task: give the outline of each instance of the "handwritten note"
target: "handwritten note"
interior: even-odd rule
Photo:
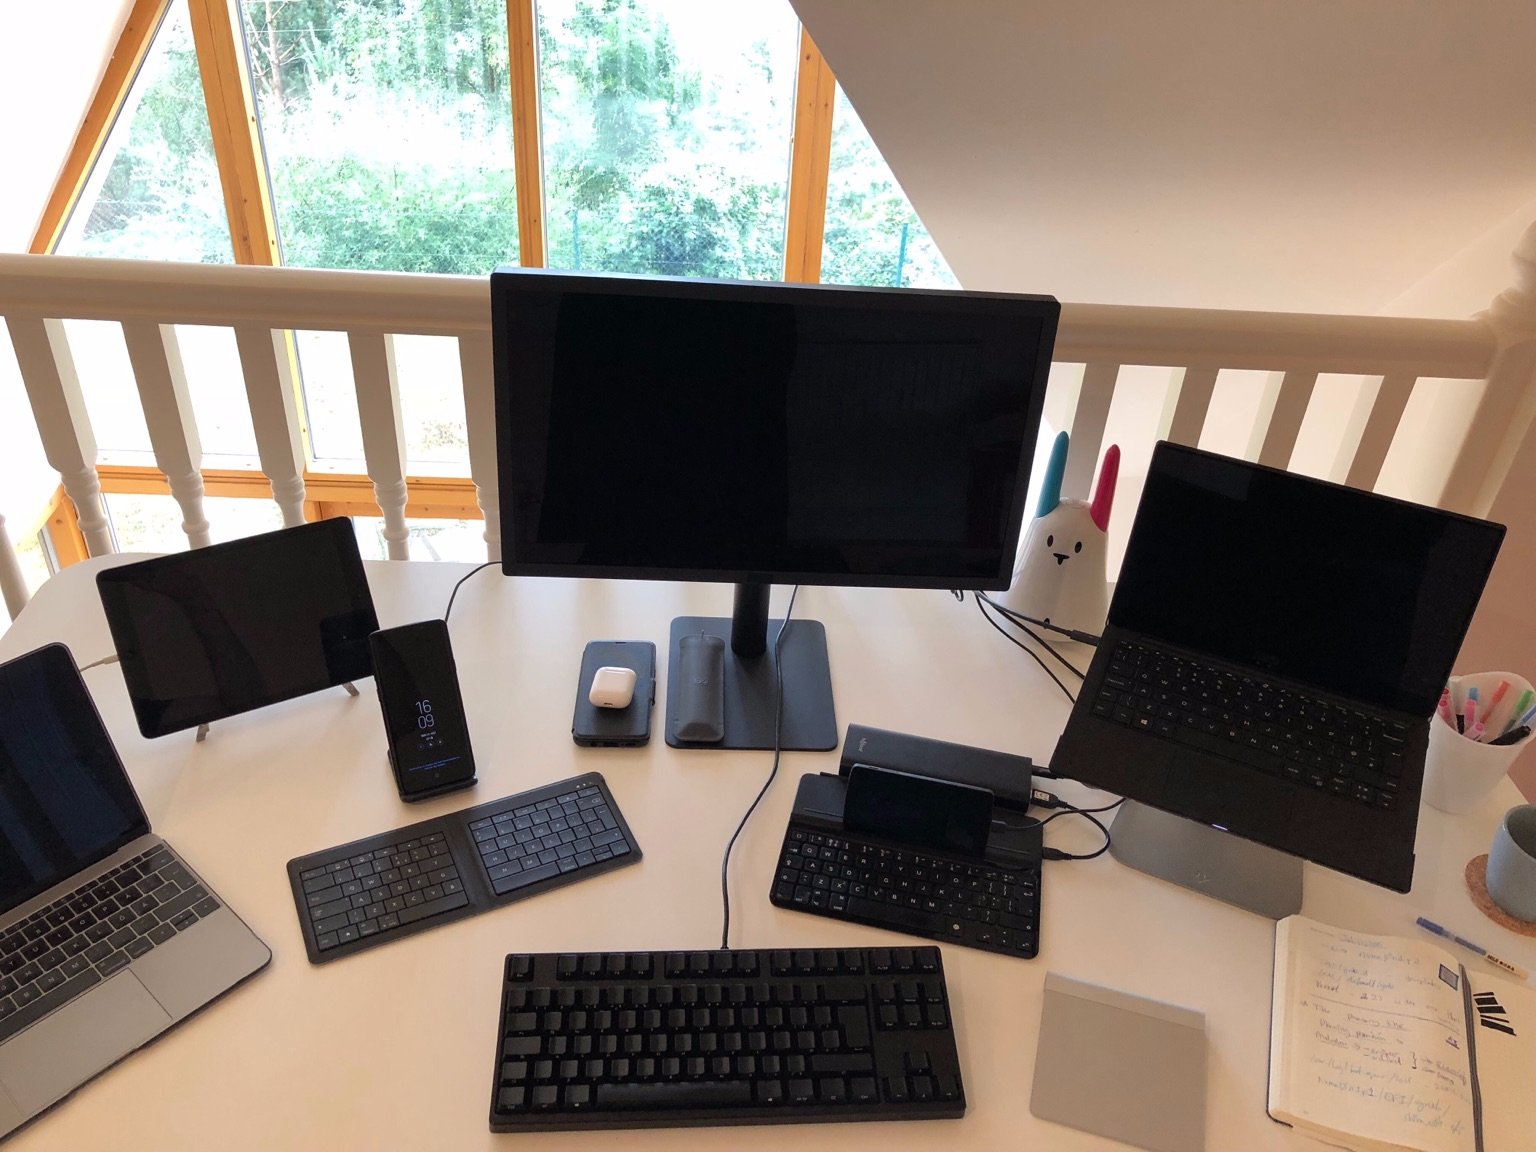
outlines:
[[[1436,1152],[1458,1152],[1474,1148],[1473,1098],[1460,977],[1437,948],[1408,940],[1371,937],[1295,917],[1282,923],[1277,941],[1277,1015],[1281,1080],[1272,1087],[1272,1104],[1309,1126],[1360,1136],[1384,1144]]]

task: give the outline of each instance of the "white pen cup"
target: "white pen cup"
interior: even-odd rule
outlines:
[[[1476,687],[1481,700],[1488,703],[1493,726],[1489,726],[1481,742],[1457,731],[1454,721],[1449,724],[1437,714],[1431,718],[1422,792],[1423,802],[1450,814],[1467,814],[1480,806],[1529,744],[1531,736],[1507,745],[1490,744],[1508,723],[1519,720],[1513,714],[1516,703],[1532,686],[1526,678],[1510,672],[1492,671],[1453,678],[1456,702],[1464,707],[1468,687]],[[1490,702],[1501,680],[1509,682],[1499,706]]]
[[[1486,884],[1489,895],[1497,906],[1518,920],[1536,923],[1536,805],[1527,804],[1510,809],[1501,821],[1490,848],[1486,874]]]

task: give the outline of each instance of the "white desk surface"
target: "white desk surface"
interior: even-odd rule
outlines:
[[[1126,869],[1111,858],[1046,864],[1040,957],[1029,962],[947,945],[943,954],[969,1108],[964,1119],[940,1122],[649,1130],[621,1134],[491,1135],[488,1118],[502,957],[508,952],[716,948],[720,934],[719,864],[726,839],[770,769],[769,752],[674,751],[661,738],[668,622],[677,614],[729,614],[730,589],[717,585],[509,579],[487,568],[461,589],[450,623],[480,775],[476,789],[413,806],[399,802],[386,767],[381,719],[369,684],[355,700],[338,688],[217,723],[203,745],[187,732],[148,742],[138,734],[116,665],[84,673],[157,832],[167,838],[274,950],[270,968],[107,1072],[12,1138],[12,1149],[454,1149],[588,1146],[617,1139],[636,1149],[844,1146],[1093,1149],[1125,1147],[1032,1117],[1028,1105],[1046,970],[1203,1011],[1209,1040],[1208,1149],[1318,1148],[1264,1113],[1273,923]],[[604,775],[645,854],[640,864],[316,968],[308,964],[285,870],[287,859],[593,769]],[[1027,658],[946,592],[804,588],[794,615],[826,623],[840,734],[851,721],[1024,754],[1046,764],[1069,711],[1065,699]],[[1481,810],[1464,818],[1423,810],[1414,891],[1405,897],[1308,865],[1305,914],[1357,929],[1411,935],[1419,913],[1457,928],[1496,952],[1536,970],[1536,944],[1491,925],[1472,906],[1460,877],[1466,860],[1485,850],[1501,813],[1520,799],[1507,780]],[[731,865],[733,947],[890,946],[913,938],[772,907],[766,896],[799,775],[837,769],[838,752],[785,754],[779,777],[736,846]],[[578,749],[568,735],[580,656],[588,639],[653,639],[661,664],[653,742],[643,749]],[[129,556],[81,563],[49,581],[0,642],[4,659],[55,639],[68,643],[82,665],[112,652],[92,574]],[[440,615],[465,565],[374,561],[367,568],[382,626]],[[1091,851],[1098,833],[1078,817],[1049,824],[1047,844]],[[1050,787],[1081,803],[1101,796],[1068,782]],[[781,615],[788,589],[774,589],[773,611]]]

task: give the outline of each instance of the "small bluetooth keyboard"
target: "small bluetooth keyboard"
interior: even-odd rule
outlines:
[[[910,948],[541,954],[513,954],[505,961],[489,1125],[496,1132],[846,1121],[956,1118],[966,1106],[940,951],[930,946]]]
[[[1019,869],[1006,869],[981,860],[940,856],[841,833],[832,833],[792,821],[787,830],[770,896],[775,905],[1024,958],[1032,958],[1039,952],[1041,875],[1039,853]]]
[[[600,774],[590,773],[292,860],[288,872],[310,961],[316,964],[639,861],[641,852]]]

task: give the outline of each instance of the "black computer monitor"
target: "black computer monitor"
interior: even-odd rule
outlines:
[[[702,633],[726,640],[724,747],[834,748],[838,742],[823,628],[816,621],[796,620],[769,640],[768,589],[773,583],[957,589],[1004,589],[1010,581],[1059,313],[1051,297],[575,274],[504,267],[491,278],[503,571],[522,575],[709,581],[737,585],[733,617],[682,617],[672,623],[672,671],[682,639]],[[680,743],[674,730],[677,676],[668,674],[669,742]]]

